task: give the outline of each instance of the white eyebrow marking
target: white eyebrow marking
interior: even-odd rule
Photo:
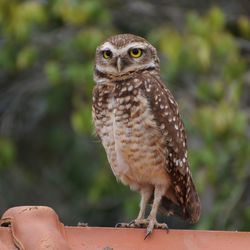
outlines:
[[[132,48],[142,48],[142,49],[147,47],[149,46],[145,43],[141,42],[134,42],[129,44],[122,48],[117,49],[116,47],[109,42],[105,42],[100,48],[100,50],[111,50],[114,55],[122,54]]]

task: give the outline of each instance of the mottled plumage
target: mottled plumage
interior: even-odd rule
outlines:
[[[166,224],[161,224],[156,221],[156,216],[158,208],[167,214],[175,214],[194,222],[198,221],[200,214],[200,201],[194,186],[188,164],[186,136],[183,123],[180,117],[177,104],[169,90],[165,86],[160,79],[159,60],[156,49],[143,38],[129,34],[122,34],[110,38],[97,49],[94,77],[96,84],[93,93],[93,119],[97,134],[100,138],[106,151],[109,163],[116,178],[133,189],[141,193],[140,213],[134,222],[126,225],[138,226],[143,225],[147,226],[147,236],[151,233],[154,227],[167,228]],[[146,204],[152,203],[152,209],[148,217],[144,220]]]

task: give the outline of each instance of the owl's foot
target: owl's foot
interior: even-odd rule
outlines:
[[[169,231],[168,227],[166,223],[159,223],[155,220],[157,219],[149,219],[147,229],[146,231],[146,235],[144,239],[145,239],[152,233],[154,228],[160,229],[164,229],[168,231],[167,232]]]
[[[148,226],[149,222],[149,220],[145,219],[136,219],[132,221],[128,224],[130,224],[134,227],[139,228],[146,228]]]
[[[132,223],[132,222],[128,223],[118,223],[114,226],[116,227],[123,228],[130,228],[135,227]]]
[[[146,228],[148,226],[149,222],[149,220],[145,219],[135,219],[128,223],[117,223],[115,227],[133,228]]]
[[[146,235],[144,239],[146,239],[152,233],[154,228],[159,229],[164,229],[168,232],[169,230],[168,225],[165,223],[159,223],[155,220],[157,219],[136,219],[128,223],[117,223],[115,227],[128,228],[147,228],[146,231]]]

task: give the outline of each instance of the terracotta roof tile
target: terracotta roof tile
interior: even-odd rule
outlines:
[[[162,230],[154,230],[153,234],[144,241],[145,229],[112,228],[84,227],[72,227],[64,226],[59,220],[57,215],[54,210],[48,207],[38,206],[24,207],[15,207],[8,210],[4,213],[0,222],[0,250],[12,250],[17,248],[23,250],[41,250],[46,249],[61,250],[72,249],[70,250],[91,249],[114,250],[141,249],[145,250],[160,249],[166,249],[185,250],[183,249],[202,250],[224,249],[231,250],[244,250],[249,248],[250,240],[250,232],[244,232],[209,231],[197,230],[170,230],[169,232]]]

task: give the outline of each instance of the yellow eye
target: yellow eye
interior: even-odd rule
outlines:
[[[129,53],[131,57],[135,58],[139,58],[142,54],[142,49],[135,48],[130,50],[129,49]]]
[[[108,59],[112,57],[112,52],[110,50],[107,50],[103,51],[103,57],[106,59]]]

